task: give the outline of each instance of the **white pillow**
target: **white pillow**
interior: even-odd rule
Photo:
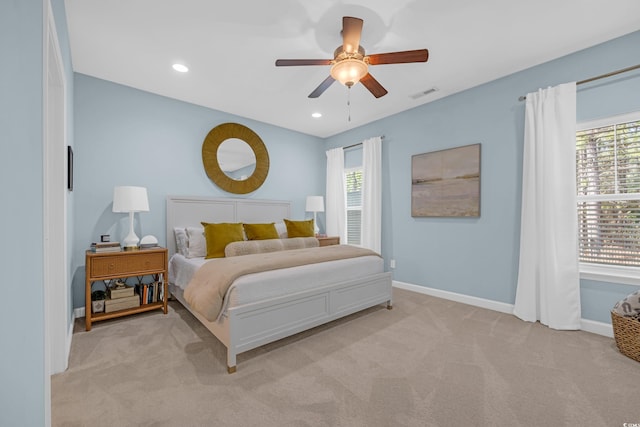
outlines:
[[[182,255],[186,256],[188,252],[188,239],[187,234],[185,228],[180,228],[176,227],[174,230],[177,252]]]
[[[275,227],[278,234],[281,239],[287,238],[287,229],[285,223],[282,221],[274,223]]]
[[[186,258],[205,257],[206,255],[206,240],[204,234],[204,229],[201,227],[187,227],[186,231],[188,239],[187,251],[185,255]]]

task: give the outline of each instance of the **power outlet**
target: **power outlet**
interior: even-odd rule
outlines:
[[[391,269],[395,269],[396,267],[396,263],[395,259],[391,259],[390,262],[390,267]]]

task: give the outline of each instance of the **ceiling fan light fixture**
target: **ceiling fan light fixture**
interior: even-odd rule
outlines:
[[[364,76],[368,74],[368,65],[363,60],[351,58],[349,58],[336,62],[332,67],[330,73],[333,78],[345,86],[350,87],[359,82]]]

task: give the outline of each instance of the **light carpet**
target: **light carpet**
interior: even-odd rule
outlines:
[[[158,311],[94,324],[92,332],[85,332],[80,318],[73,336],[69,369],[52,377],[52,425],[57,426],[618,426],[640,422],[640,364],[619,353],[613,339],[581,331],[565,332],[551,330],[537,323],[527,323],[509,315],[394,288],[394,309],[377,307],[239,355],[237,374],[226,373],[226,350],[178,301],[172,301],[167,316]]]

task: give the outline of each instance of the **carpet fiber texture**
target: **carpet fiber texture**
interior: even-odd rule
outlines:
[[[73,338],[68,371],[52,377],[52,425],[57,426],[456,426],[621,426],[640,422],[640,364],[619,353],[613,339],[580,331],[557,331],[504,314],[394,288],[394,309],[376,307],[239,355],[237,374],[226,374],[226,348],[176,301],[170,302],[170,313],[153,312],[94,324],[92,332],[85,332],[79,319]]]

